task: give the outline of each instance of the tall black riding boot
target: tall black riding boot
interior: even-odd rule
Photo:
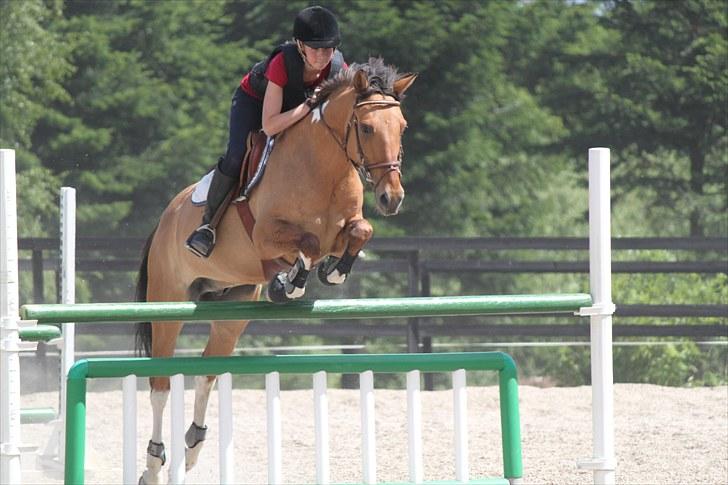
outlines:
[[[209,188],[206,205],[201,225],[190,235],[186,242],[186,248],[198,256],[207,258],[210,255],[214,247],[216,240],[216,227],[231,199],[230,195],[237,185],[239,179],[227,176],[216,167]]]

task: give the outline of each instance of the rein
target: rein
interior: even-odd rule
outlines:
[[[323,110],[319,106],[321,120],[344,153],[347,159],[355,168],[362,178],[376,189],[381,180],[390,172],[395,171],[401,176],[401,168],[403,156],[403,149],[400,143],[399,155],[396,160],[378,163],[369,163],[363,150],[358,129],[359,121],[356,111],[359,107],[371,105],[389,107],[400,106],[400,101],[393,99],[385,99],[381,100],[376,100],[360,101],[354,104],[353,111],[351,116],[346,126],[344,137],[341,139],[325,119]],[[356,134],[357,149],[359,161],[358,163],[349,155],[348,148],[348,140],[353,126]],[[372,176],[371,169],[387,168],[375,183]]]

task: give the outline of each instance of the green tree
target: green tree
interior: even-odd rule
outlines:
[[[412,1],[384,1],[348,2],[341,8],[347,51],[353,60],[364,61],[370,56],[380,56],[403,71],[418,72],[418,79],[408,93],[403,109],[410,125],[405,137],[404,183],[407,194],[402,214],[389,221],[373,218],[380,234],[411,234],[490,235],[542,233],[546,225],[530,216],[539,204],[538,197],[532,196],[562,172],[557,160],[534,156],[538,149],[558,139],[562,131],[560,121],[538,106],[533,96],[504,74],[504,55],[509,49],[507,41],[520,7],[510,2]]]
[[[226,26],[222,2],[158,2],[130,1],[126,2],[66,2],[65,19],[55,26],[72,47],[71,61],[78,69],[65,85],[71,99],[58,101],[52,114],[42,119],[34,133],[34,140],[45,141],[37,150],[46,165],[63,174],[66,182],[79,188],[80,229],[87,234],[145,233],[151,230],[162,209],[175,193],[192,182],[216,161],[224,146],[230,97],[242,65],[247,64],[247,51],[223,42]]]
[[[523,47],[515,52],[511,63],[514,75],[523,77],[530,92],[538,96],[539,101],[563,119],[568,135],[559,141],[553,150],[578,156],[591,146],[609,146],[614,152],[613,188],[620,197],[635,195],[632,201],[654,210],[654,217],[636,222],[631,231],[693,236],[726,234],[726,182],[728,174],[726,123],[728,119],[728,45],[725,3],[719,0],[691,0],[679,2],[614,0],[573,5],[568,2],[535,2],[524,7],[518,30]]]
[[[71,70],[71,66],[65,59],[67,48],[56,33],[49,29],[49,24],[60,15],[61,5],[59,1],[28,0],[24,1],[0,0],[0,58],[2,62],[0,68],[2,82],[0,82],[0,147],[18,149],[22,154],[18,161],[24,166],[38,163],[29,159],[31,134],[37,122],[47,112],[47,102],[69,98],[61,83]]]

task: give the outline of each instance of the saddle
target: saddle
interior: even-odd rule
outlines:
[[[261,179],[269,156],[273,148],[274,138],[268,138],[266,134],[261,130],[248,134],[246,142],[246,151],[241,168],[237,192],[238,196],[235,200],[235,202],[241,201],[247,199],[254,188]]]
[[[273,148],[275,138],[270,138],[261,130],[249,134],[246,143],[246,152],[241,169],[238,187],[235,193],[239,195],[232,201],[234,205],[250,239],[253,240],[253,231],[255,224],[255,219],[250,209],[248,200],[253,189],[261,179],[267,163],[268,158]],[[261,263],[266,279],[271,279],[279,272],[289,270],[292,264],[280,258],[275,260],[262,260]]]

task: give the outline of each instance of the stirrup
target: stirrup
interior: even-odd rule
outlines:
[[[200,226],[190,235],[185,244],[185,247],[198,257],[207,258],[211,253],[216,243],[216,230],[208,224],[204,224]],[[204,252],[192,244],[193,240],[196,237],[194,236],[206,232],[210,234],[212,238],[211,242],[207,248],[207,252]]]

